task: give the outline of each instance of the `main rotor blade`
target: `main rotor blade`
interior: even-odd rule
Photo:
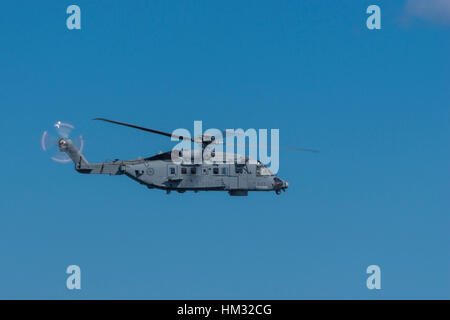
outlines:
[[[135,125],[117,121],[107,119],[103,118],[95,118],[92,120],[98,120],[108,122],[115,124],[129,127],[137,129],[148,132],[154,133],[181,140],[189,140],[193,142],[197,142],[196,141],[195,139],[182,136],[174,135],[173,134],[157,130],[143,127]]]

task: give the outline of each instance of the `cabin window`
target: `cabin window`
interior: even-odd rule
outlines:
[[[227,175],[228,171],[227,169],[229,168],[223,167],[222,169],[222,173],[223,175]]]
[[[175,169],[176,168],[172,167],[169,169],[170,175],[175,175]]]
[[[188,173],[187,172],[187,169],[184,167],[181,168],[181,173],[184,174]]]
[[[219,168],[218,167],[214,167],[213,170],[213,174],[219,174]]]
[[[196,169],[197,168],[193,167],[190,169],[190,173],[192,174],[196,174]]]
[[[273,174],[267,166],[260,164],[258,164],[256,171],[256,175],[259,176],[273,176]]]

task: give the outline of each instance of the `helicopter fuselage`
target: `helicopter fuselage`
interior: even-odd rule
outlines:
[[[249,163],[241,164],[236,163],[232,164],[190,164],[176,163],[166,160],[153,160],[139,159],[137,160],[129,160],[100,163],[95,163],[83,165],[76,164],[75,168],[78,172],[88,174],[102,174],[119,175],[124,174],[133,180],[150,188],[163,189],[168,193],[173,190],[182,193],[186,191],[228,191],[231,196],[244,196],[248,194],[248,191],[274,191],[278,194],[288,187],[288,183],[273,175],[263,175],[259,174],[258,165]]]
[[[258,162],[253,164],[247,157],[241,162],[227,163],[204,162],[199,164],[172,161],[171,152],[162,153],[146,159],[124,160],[116,160],[111,162],[89,163],[70,139],[60,139],[59,146],[61,151],[67,153],[75,164],[75,170],[84,174],[97,174],[124,175],[150,188],[162,189],[169,193],[173,190],[182,193],[186,191],[228,191],[231,196],[246,196],[249,191],[274,191],[278,194],[288,188],[288,182],[283,180],[272,174],[266,166]]]

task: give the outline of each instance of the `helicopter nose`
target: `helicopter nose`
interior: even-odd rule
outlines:
[[[274,188],[278,190],[283,190],[289,187],[287,186],[289,185],[287,181],[279,178],[278,177],[274,177]]]

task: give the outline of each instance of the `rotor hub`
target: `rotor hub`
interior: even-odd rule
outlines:
[[[58,145],[60,149],[62,149],[66,147],[67,145],[67,141],[63,138],[62,138],[58,141]]]

